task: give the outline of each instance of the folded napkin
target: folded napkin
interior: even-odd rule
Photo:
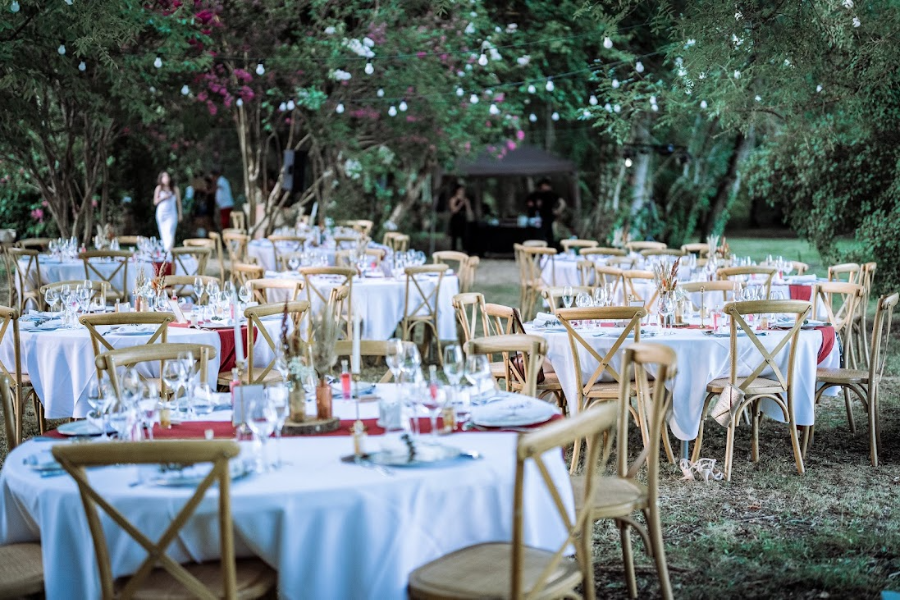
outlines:
[[[549,324],[559,324],[558,318],[554,315],[550,313],[538,312],[534,320],[534,325],[540,327],[545,326]]]
[[[817,276],[813,274],[814,275],[807,275],[797,276],[786,278],[791,283],[812,283],[817,281]]]

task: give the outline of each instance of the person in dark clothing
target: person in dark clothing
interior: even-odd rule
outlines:
[[[457,241],[459,239],[462,251],[468,251],[468,233],[469,223],[474,220],[474,214],[472,210],[470,202],[466,195],[465,185],[457,185],[454,189],[453,195],[449,201],[449,207],[451,215],[449,225],[449,231],[451,238],[451,250],[457,250]]]
[[[540,230],[542,238],[552,246],[555,242],[553,234],[553,222],[555,218],[554,209],[557,207],[559,198],[552,190],[551,184],[549,179],[545,178],[538,183],[538,189],[530,194],[526,199],[529,217],[535,216],[539,216],[541,220]]]

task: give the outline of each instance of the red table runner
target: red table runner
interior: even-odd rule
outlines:
[[[791,299],[794,300],[811,301],[812,286],[799,284],[791,284],[789,287],[789,294]]]
[[[220,362],[219,373],[230,373],[235,366],[236,361],[235,356],[234,331],[232,327],[225,328],[205,329],[208,331],[213,331],[219,334],[220,340]],[[248,354],[247,341],[247,325],[242,325],[240,334],[245,358]],[[190,327],[189,323],[169,323],[170,327]],[[254,329],[254,337],[259,335],[258,329]]]

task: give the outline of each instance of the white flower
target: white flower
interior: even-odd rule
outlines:
[[[687,75],[687,71],[683,68],[679,68],[677,72],[677,75],[680,77],[684,77]]]
[[[761,96],[757,95],[756,94],[755,98],[754,98],[756,102],[761,102],[762,100]]]
[[[819,93],[823,90],[823,86],[820,84],[816,86],[816,92]]]
[[[496,115],[500,113],[499,109],[495,104],[491,104],[489,109],[489,113],[492,115]]]
[[[333,35],[336,31],[335,27],[331,26],[328,26],[323,32],[327,35]]]
[[[701,109],[705,109],[708,107],[708,103],[704,100],[700,102],[700,105]]]
[[[471,35],[475,33],[475,28],[474,23],[470,22],[466,27],[464,31],[467,35]]]
[[[845,8],[849,9],[853,9],[854,4],[853,0],[845,0],[842,4]]]
[[[736,20],[740,20],[743,16],[741,12],[739,11],[734,14]]]
[[[497,49],[492,47],[490,50],[491,60],[495,61],[499,61],[503,58]]]
[[[735,70],[733,75],[735,79],[739,79],[741,77],[741,73],[739,70]]]
[[[363,40],[363,44],[367,47],[371,48],[374,47],[375,43],[372,39],[368,37],[364,37]]]
[[[344,169],[346,173],[350,178],[354,179],[358,179],[362,173],[362,165],[360,161],[355,159],[348,159],[344,165]]]
[[[857,17],[853,17],[852,21],[853,25],[855,28],[859,28],[861,26],[861,22],[859,18]]]
[[[516,59],[519,66],[525,66],[529,64],[530,60],[530,55],[524,55]]]
[[[508,24],[506,29],[508,33],[512,33],[516,31],[518,29],[518,25],[515,23],[511,23],[509,24]]]
[[[375,55],[371,48],[366,45],[358,39],[343,39],[343,45],[359,56],[369,58],[375,57]]]
[[[331,77],[336,80],[341,81],[346,81],[352,79],[352,74],[348,72],[344,71],[340,69],[335,69],[337,70],[332,71]]]
[[[784,62],[784,66],[786,67],[790,67],[792,63],[791,62],[789,59],[785,59]]]

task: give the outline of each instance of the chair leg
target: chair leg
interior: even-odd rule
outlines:
[[[757,401],[748,407],[751,416],[752,434],[751,457],[753,463],[759,462],[759,431],[760,417],[761,413],[759,409],[759,402]],[[747,411],[745,408],[745,415]]]
[[[694,448],[690,458],[693,463],[700,459],[700,452],[702,445],[704,430],[704,426],[709,402],[713,396],[712,394],[707,394],[706,399],[705,397],[703,410],[697,437],[694,442]]]
[[[732,416],[727,431],[725,466],[725,477],[726,481],[731,481],[731,475],[733,460],[735,431],[737,424],[739,416]]]
[[[880,442],[880,430],[878,418],[877,394],[873,393],[874,389],[870,383],[867,402],[868,406],[868,414],[870,445],[870,460],[873,467],[878,467],[878,454]]]
[[[633,557],[633,552],[628,524],[617,519],[616,523],[620,531],[620,537],[622,546],[624,569],[630,598],[637,598],[637,587],[634,568]]]
[[[805,474],[804,462],[800,446],[796,422],[795,422],[793,418],[788,422],[790,436],[798,474],[802,475]]]
[[[658,508],[652,506],[643,511],[645,516],[651,547],[652,556],[656,564],[657,572],[660,588],[660,595],[665,600],[672,600],[673,594],[667,566],[666,558],[662,534],[662,528]]]
[[[809,426],[804,426],[803,428],[802,455],[805,461],[807,456],[808,448],[812,441],[814,432],[814,425]]]
[[[844,387],[843,392],[848,421],[851,433],[856,434],[856,429],[854,417],[852,411],[852,407],[850,395],[848,388]]]
[[[581,448],[583,441],[584,440],[580,439],[575,442],[573,449],[571,462],[570,469],[570,474],[576,474],[580,458]]]
[[[46,430],[46,421],[43,406],[36,394],[32,396],[32,398],[35,412],[40,434],[43,435]],[[21,438],[21,432],[20,434],[20,440]]]

